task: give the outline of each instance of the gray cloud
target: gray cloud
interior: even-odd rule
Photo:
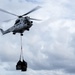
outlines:
[[[75,29],[75,22],[73,15],[74,17],[73,9],[74,9],[73,5],[74,7],[73,1],[70,2],[69,0],[60,0],[62,1],[56,0],[57,1],[53,0],[53,1],[48,0],[44,1],[42,0],[43,3],[41,3],[42,8],[39,10],[32,13],[34,14],[30,14],[31,17],[40,18],[44,20],[44,21],[37,23],[39,22],[34,22],[34,24],[32,28],[31,28],[29,32],[24,32],[23,42],[24,56],[25,59],[28,63],[28,70],[26,73],[22,73],[18,71],[15,71],[15,65],[17,62],[19,58],[20,50],[20,39],[19,34],[16,34],[16,36],[13,36],[12,33],[10,33],[6,35],[2,36],[0,33],[0,67],[2,69],[2,73],[1,71],[0,75],[9,75],[7,74],[13,75],[11,74],[20,75],[39,75],[39,74],[44,75],[73,75],[75,74],[74,70],[75,64],[75,46],[74,41],[75,35],[74,37]],[[11,12],[19,15],[24,13],[30,10],[36,6],[41,4],[34,4],[32,1],[30,2],[25,1],[21,0],[18,3],[18,0],[9,0],[5,2],[4,0],[1,0],[1,8],[5,9]],[[5,20],[12,18],[16,18],[10,15],[4,14],[1,11],[0,13],[2,14],[0,20],[1,21],[7,19]],[[13,20],[10,24],[10,22],[6,24],[7,23],[4,23],[2,27],[5,29],[9,27],[9,24],[11,27],[11,23],[13,26]],[[5,24],[6,25],[8,26],[6,28]]]

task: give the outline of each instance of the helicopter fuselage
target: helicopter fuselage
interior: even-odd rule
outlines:
[[[22,36],[23,34],[23,33],[26,29],[28,32],[30,28],[33,24],[31,23],[34,23],[27,18],[29,17],[23,17],[18,19],[17,19],[14,25],[15,26],[13,26],[8,29],[4,31],[1,29],[0,29],[4,35],[5,34],[6,34],[10,32],[13,32],[13,34],[20,33]]]
[[[14,34],[18,32],[18,33],[22,33],[26,30],[29,31],[29,29],[32,25],[32,20],[31,22],[28,18],[27,20],[27,17],[23,17],[18,19],[17,19],[14,25],[15,30],[14,28],[13,32]]]

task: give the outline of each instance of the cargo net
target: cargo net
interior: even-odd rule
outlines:
[[[16,70],[27,71],[27,63],[24,59],[23,55],[23,51],[22,40],[22,35],[21,38],[21,49],[19,61],[18,61],[16,66]]]

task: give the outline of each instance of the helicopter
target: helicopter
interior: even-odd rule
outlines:
[[[10,14],[14,16],[18,17],[18,18],[15,22],[13,26],[6,30],[4,31],[1,27],[0,30],[1,31],[3,35],[8,33],[13,32],[14,36],[17,32],[18,33],[22,34],[20,35],[23,36],[23,32],[26,30],[29,31],[29,30],[32,26],[33,25],[33,21],[32,20],[40,21],[40,19],[30,18],[29,16],[25,16],[35,11],[40,8],[42,7],[38,6],[34,8],[28,12],[24,14],[19,16],[17,15],[2,9],[0,9],[0,11],[4,12],[8,14]]]

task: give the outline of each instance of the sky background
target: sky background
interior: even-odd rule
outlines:
[[[1,32],[0,34],[0,75],[36,75],[75,75],[75,0],[0,0],[0,8],[1,8],[8,11],[18,15],[21,15],[29,11],[37,6],[41,6],[42,7],[38,10],[28,15],[28,16],[39,19],[42,19],[42,21],[36,22],[38,21],[34,21],[34,25],[31,27],[30,31],[26,31],[24,32],[23,41],[23,46],[24,58],[26,62],[27,60],[28,66],[27,72],[16,71],[15,66],[19,59],[20,51],[20,38],[19,34],[14,35],[11,33],[2,36]],[[14,25],[15,21],[18,18],[9,14],[4,13],[0,11],[0,27],[4,29],[5,30],[10,27]],[[8,22],[2,22],[9,19],[14,19]]]

